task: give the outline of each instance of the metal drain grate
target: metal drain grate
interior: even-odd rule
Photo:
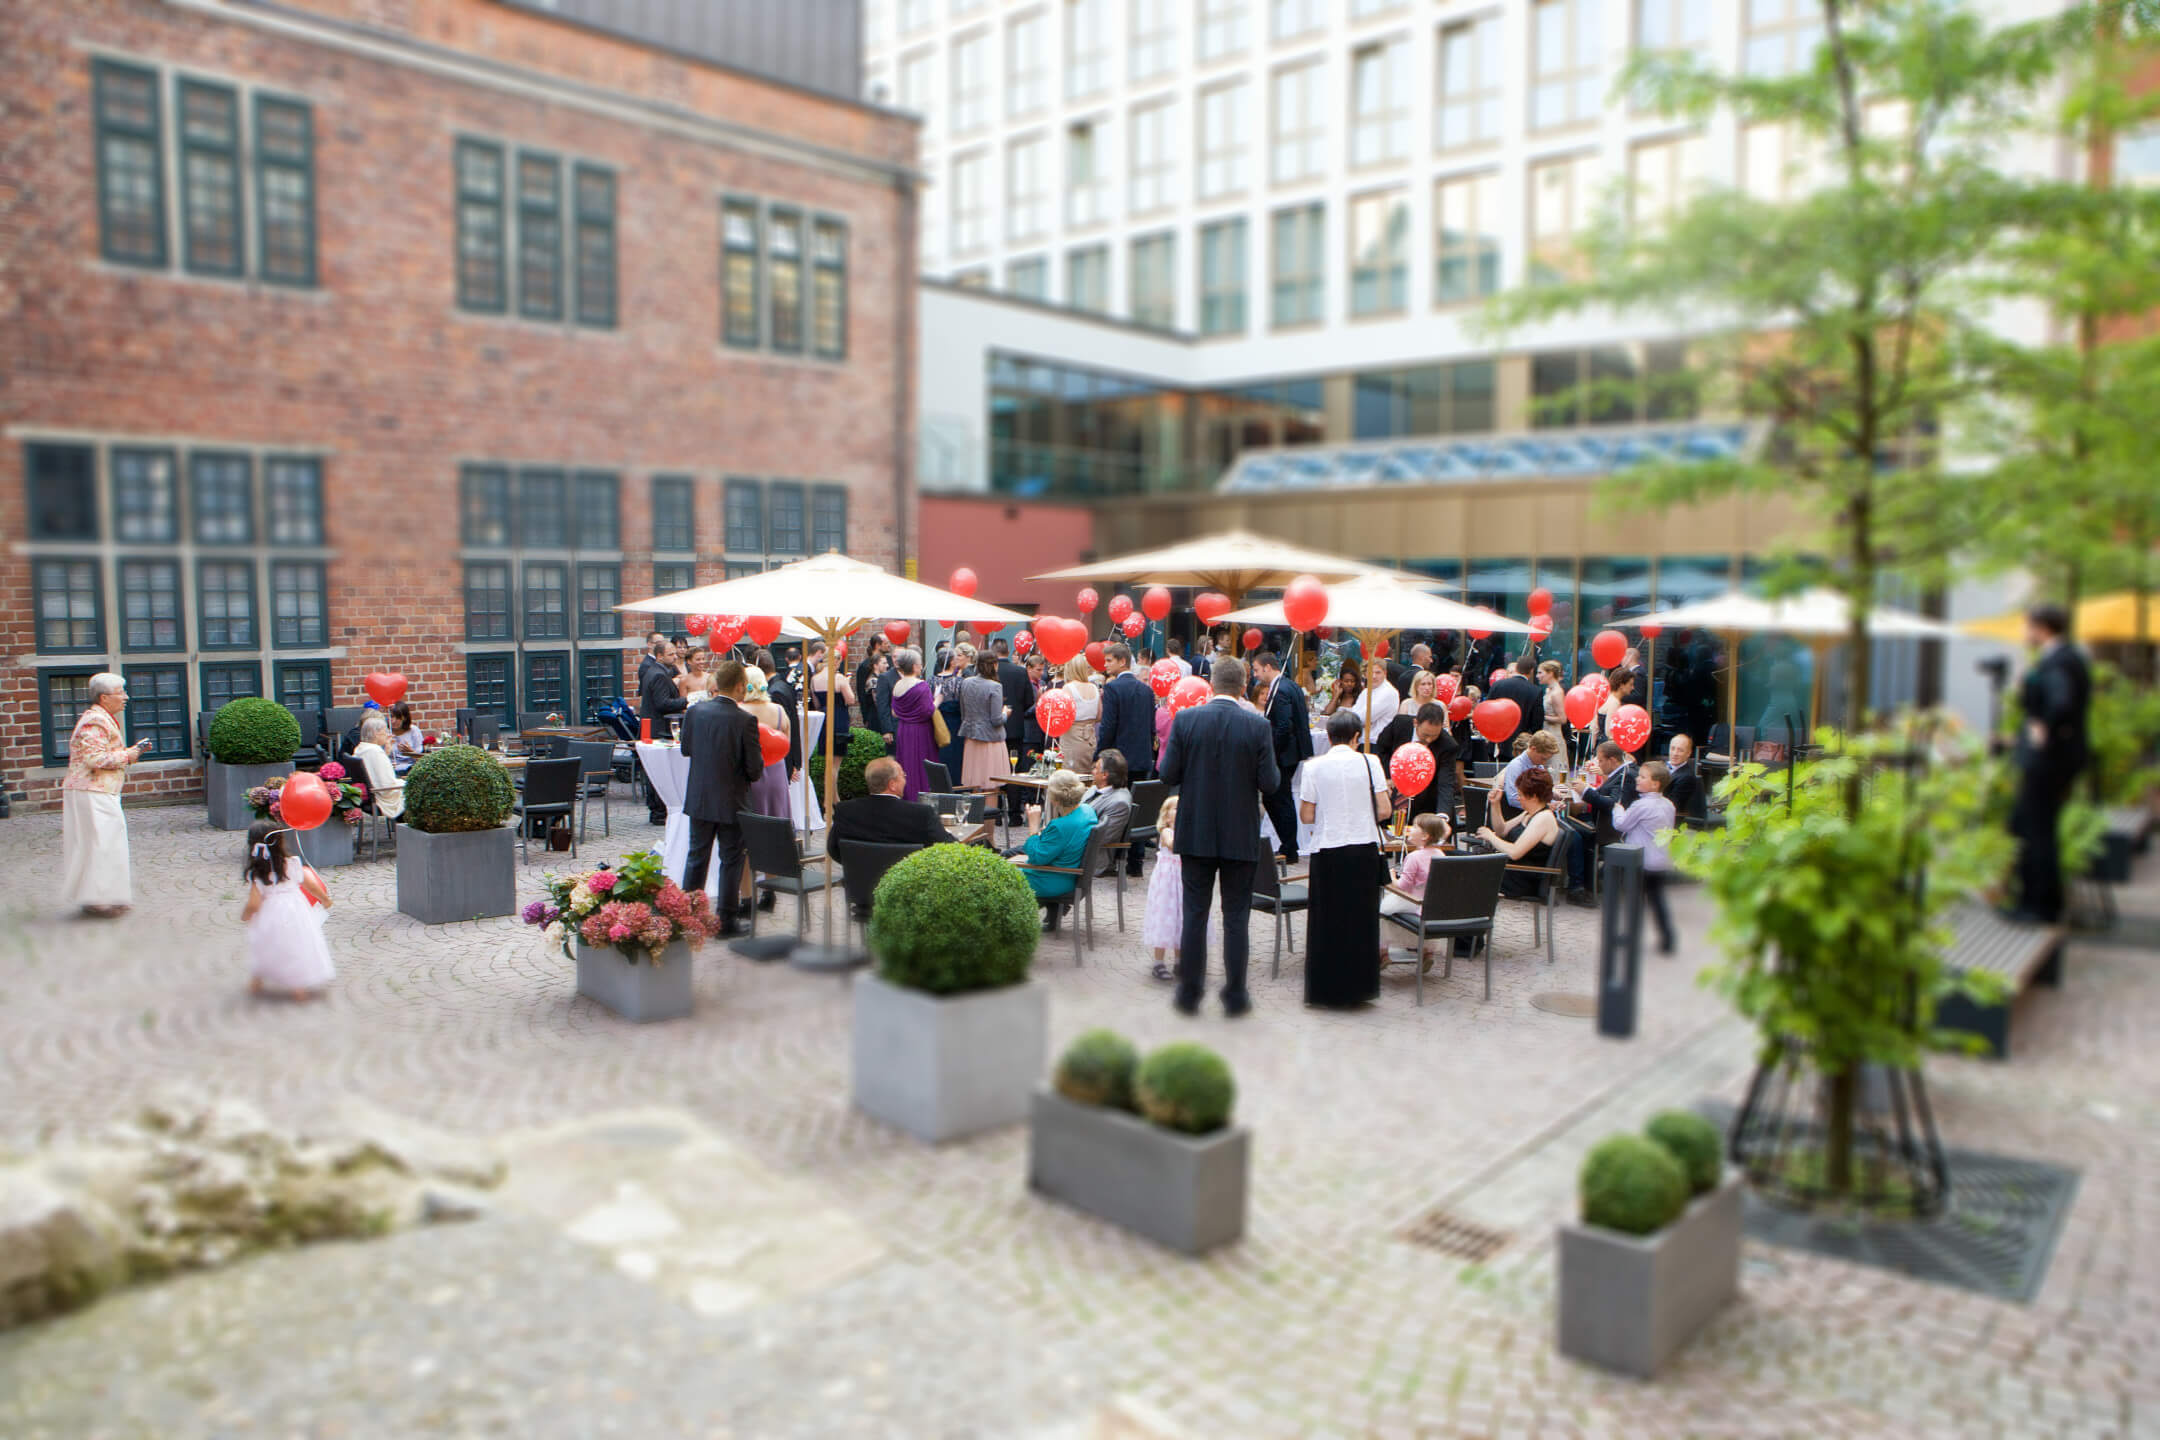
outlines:
[[[1491,1229],[1442,1209],[1436,1209],[1419,1218],[1402,1234],[1404,1240],[1468,1262],[1477,1263],[1488,1259],[1506,1247],[1512,1237],[1506,1232]]]

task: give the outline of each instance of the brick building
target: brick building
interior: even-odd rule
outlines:
[[[14,662],[0,688],[0,778],[19,803],[52,804],[87,676],[111,668],[130,680],[129,729],[156,742],[129,788],[134,797],[198,788],[196,715],[239,693],[269,693],[298,708],[357,703],[366,672],[401,669],[424,724],[447,727],[454,707],[579,711],[618,690],[635,639],[611,608],[617,600],[710,581],[834,546],[896,568],[911,548],[916,218],[914,122],[847,98],[490,0],[77,0],[0,6],[0,643]]]

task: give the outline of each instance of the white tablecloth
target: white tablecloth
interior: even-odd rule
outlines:
[[[663,856],[665,873],[680,884],[687,862],[689,839],[689,818],[683,812],[690,763],[675,744],[640,743],[635,746],[638,760],[654,789],[668,809],[668,819],[661,842],[654,851]],[[824,828],[818,797],[813,791],[807,798],[800,776],[788,787],[794,826],[799,831]],[[809,719],[813,745],[821,734],[824,715],[813,711]],[[708,869],[707,890],[717,898],[720,871],[715,864]]]

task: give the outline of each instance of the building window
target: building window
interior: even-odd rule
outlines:
[[[272,545],[321,546],[324,542],[321,462],[313,458],[271,457],[264,461],[268,539]]]
[[[590,328],[612,328],[617,322],[616,183],[613,171],[581,162],[573,167],[573,198],[576,228],[575,274],[576,286],[576,322]]]
[[[1067,130],[1066,224],[1075,227],[1091,224],[1105,218],[1106,177],[1101,173],[1099,125],[1095,122],[1087,121],[1074,124]]]
[[[762,554],[764,549],[763,508],[759,482],[746,479],[728,479],[724,489],[724,526],[726,551],[733,554]]]
[[[1245,115],[1247,87],[1243,80],[1203,91],[1199,98],[1199,152],[1198,195],[1204,200],[1241,193],[1246,183],[1243,166],[1248,141]]]
[[[759,313],[759,217],[756,202],[747,200],[726,200],[722,206],[724,309],[723,339],[730,346],[756,348],[760,338]]]
[[[988,165],[988,152],[977,151],[954,157],[950,169],[951,198],[950,245],[955,255],[981,251],[988,243],[986,170]]]
[[[1546,428],[1629,423],[1639,418],[1640,377],[1634,354],[1625,346],[1607,346],[1587,350],[1538,353],[1531,356],[1531,419],[1533,428]]]
[[[579,637],[585,639],[613,639],[621,636],[620,616],[615,608],[621,601],[621,568],[615,564],[596,565],[588,564],[579,566]]]
[[[846,554],[848,490],[839,485],[821,485],[814,488],[812,494],[812,531],[811,548],[813,553],[820,554],[835,551]]]
[[[327,710],[330,696],[330,665],[323,661],[278,662],[273,668],[277,702],[301,717]],[[311,738],[303,728],[303,744]]]
[[[1403,189],[1353,197],[1350,207],[1351,294],[1350,309],[1353,317],[1403,313],[1407,306],[1408,240],[1409,219],[1407,193]]]
[[[820,218],[813,222],[812,321],[812,340],[815,354],[821,359],[844,360],[847,350],[847,228],[842,221]]]
[[[1322,318],[1324,287],[1324,204],[1317,203],[1276,211],[1273,217],[1271,324],[1277,328],[1316,323]]]
[[[187,459],[193,508],[193,525],[196,542],[205,545],[248,544],[253,540],[252,489],[252,465],[249,456],[208,452],[192,452]]]
[[[1014,19],[1008,26],[1006,33],[1007,113],[1009,119],[1020,118],[1042,110],[1047,102],[1047,17],[1042,11]]]
[[[461,472],[462,543],[468,547],[507,548],[512,542],[512,528],[509,473],[500,467],[465,466]]]
[[[1108,0],[1063,0],[1065,12],[1065,94],[1068,102],[1098,94],[1107,87],[1109,50],[1107,16]]]
[[[275,648],[318,648],[327,644],[324,565],[312,562],[274,562],[271,567],[273,602],[273,644]]]
[[[611,551],[620,548],[620,521],[619,478],[610,472],[578,472],[574,480],[577,522],[576,549]]]
[[[1327,22],[1327,9],[1329,0],[1270,0],[1272,21],[1271,30],[1274,40],[1281,41],[1297,37],[1323,28]]]
[[[1005,290],[1009,295],[1045,303],[1049,302],[1048,262],[1044,257],[1035,256],[1008,262],[1005,271]]]
[[[186,665],[130,665],[123,672],[128,698],[125,709],[127,735],[131,744],[149,741],[145,759],[186,759],[191,753],[191,727],[188,708]]]
[[[514,727],[516,694],[513,677],[514,656],[507,654],[467,655],[466,668],[466,705],[477,716],[497,718],[504,727]]]
[[[255,97],[256,163],[259,269],[265,281],[306,287],[316,282],[316,240],[311,108],[303,104],[259,95]]]
[[[1796,73],[1810,66],[1823,37],[1823,22],[1819,0],[1745,0],[1743,67],[1748,74],[1760,76],[1782,76]]]
[[[770,337],[773,350],[798,354],[803,348],[802,217],[799,211],[775,208],[770,212],[768,234],[768,274],[770,290]]]
[[[1434,206],[1435,240],[1435,304],[1455,304],[1496,294],[1501,284],[1501,241],[1499,231],[1499,173],[1490,171],[1438,181],[1435,186]]]
[[[2117,184],[2148,188],[2160,182],[2160,126],[2147,125],[2116,134],[2113,145],[2113,165],[2112,178]]]
[[[929,134],[932,118],[930,98],[935,57],[935,51],[924,47],[902,58],[898,70],[898,108],[922,117],[925,139]]]
[[[1107,315],[1109,308],[1108,285],[1109,253],[1106,245],[1095,245],[1067,252],[1066,303],[1073,309]]]
[[[233,699],[262,696],[261,665],[256,661],[242,662],[205,662],[199,666],[202,711],[214,714]]]
[[[1196,52],[1199,60],[1206,63],[1242,52],[1246,47],[1246,22],[1247,0],[1199,0]]]
[[[533,653],[524,654],[524,697],[521,708],[526,711],[568,719],[574,714],[571,699],[569,655],[561,652]]]
[[[1587,222],[1594,189],[1594,154],[1587,153],[1534,163],[1530,171],[1531,205],[1531,283],[1552,283],[1579,275],[1583,264],[1577,236]]]
[[[950,59],[951,133],[955,135],[971,134],[988,124],[989,95],[988,54],[990,35],[986,29],[957,39],[953,44]]]
[[[1199,233],[1200,257],[1200,334],[1210,336],[1242,334],[1246,327],[1246,245],[1247,223],[1242,217],[1203,226]]]
[[[559,320],[562,312],[562,237],[560,164],[554,156],[520,152],[517,158],[517,289],[519,313],[531,319]]]
[[[1170,73],[1176,65],[1176,7],[1186,0],[1130,0],[1129,33],[1130,79],[1136,85]]]
[[[179,562],[172,560],[123,559],[119,564],[120,598],[122,620],[121,649],[128,652],[173,651],[185,649]]]
[[[696,587],[695,564],[682,562],[654,563],[653,570],[653,595],[664,596],[681,592]],[[646,634],[656,629],[671,634],[682,631],[684,617],[676,614],[650,614],[645,622]]]
[[[1829,159],[1826,145],[1790,122],[1776,121],[1745,125],[1741,133],[1741,187],[1748,196],[1761,202],[1775,204],[1793,200],[1813,190],[1828,175]]]
[[[1048,140],[1037,135],[1015,141],[1008,147],[1005,207],[1007,219],[1007,240],[1014,242],[1024,242],[1045,234],[1050,225],[1049,201]]]
[[[240,155],[240,109],[234,88],[185,78],[179,82],[177,104],[180,141],[179,179],[183,222],[183,263],[189,272],[216,276],[238,276],[244,273]]]
[[[618,651],[581,652],[578,658],[579,678],[579,720],[591,724],[606,706],[623,697],[622,674],[622,658]]]
[[[799,555],[804,553],[805,533],[804,491],[800,483],[776,480],[770,485],[769,502],[769,539],[766,549],[771,553],[781,555]]]
[[[255,567],[250,561],[201,561],[198,566],[198,612],[201,650],[252,650],[260,647],[255,600]]]
[[[1167,233],[1135,238],[1130,245],[1128,282],[1130,318],[1137,324],[1160,329],[1173,329],[1176,321],[1174,254],[1174,234]]]
[[[1598,16],[1603,0],[1534,0],[1532,23],[1533,65],[1530,129],[1538,131],[1595,121],[1603,107],[1599,79],[1599,39]]]
[[[1647,233],[1660,229],[1700,191],[1707,179],[1707,142],[1699,132],[1635,145],[1630,152],[1630,214],[1635,224]]]
[[[1134,109],[1130,116],[1131,142],[1130,209],[1134,215],[1151,213],[1171,207],[1176,199],[1173,106],[1170,101]]]
[[[559,549],[568,547],[565,476],[558,470],[526,470],[519,473],[518,543],[526,547]]]
[[[1634,42],[1637,49],[1644,51],[1702,51],[1711,43],[1710,22],[1711,0],[1637,0]]]
[[[687,476],[659,476],[652,479],[653,549],[657,551],[691,551],[695,549],[694,482]]]
[[[93,77],[102,254],[107,261],[157,268],[167,263],[159,81],[154,70],[102,60],[93,63]]]
[[[513,639],[511,612],[512,581],[510,564],[502,562],[468,562],[464,568],[465,616],[464,638],[468,641],[505,641]]]
[[[1326,123],[1324,107],[1324,64],[1320,60],[1276,71],[1273,77],[1272,179],[1278,184],[1320,176],[1326,169]]]
[[[27,525],[29,537],[36,540],[96,540],[99,534],[94,449],[83,445],[27,443],[24,457],[28,507]]]
[[[122,543],[171,543],[178,539],[178,501],[175,457],[169,450],[114,449],[110,454],[115,538]]]
[[[1409,108],[1408,41],[1398,40],[1359,48],[1352,57],[1351,134],[1351,165],[1366,166],[1402,160],[1408,150]]]
[[[564,639],[569,635],[568,568],[560,563],[534,562],[524,566],[524,639],[529,641]]]
[[[37,559],[31,563],[37,617],[36,648],[40,654],[101,654],[105,651],[102,609],[103,598],[100,562],[89,558]]]
[[[1448,26],[1441,31],[1438,63],[1435,146],[1444,151],[1496,143],[1501,137],[1503,74],[1500,58],[1500,18],[1496,12]]]
[[[506,232],[504,208],[503,153],[500,146],[475,140],[460,140],[456,147],[458,305],[469,310],[499,312],[505,308],[505,266]]]
[[[725,580],[732,580],[763,572],[765,567],[762,561],[726,561],[725,566]]]
[[[42,760],[46,767],[61,768],[69,763],[68,748],[74,727],[82,714],[93,703],[88,682],[98,671],[94,669],[44,669],[38,673]]]

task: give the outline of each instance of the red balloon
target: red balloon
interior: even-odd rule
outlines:
[[[1161,586],[1153,586],[1146,591],[1141,602],[1141,610],[1150,619],[1158,622],[1167,618],[1172,607],[1172,600],[1169,590]]]
[[[1211,626],[1223,615],[1235,607],[1228,597],[1218,592],[1209,591],[1197,596],[1194,601],[1194,612],[1204,626]]]
[[[278,795],[280,813],[285,824],[295,830],[306,831],[315,829],[330,817],[333,807],[333,796],[327,784],[312,772],[297,771],[287,780]]]
[[[889,620],[883,628],[883,633],[895,647],[905,646],[912,635],[912,624],[904,620]]]
[[[1390,646],[1385,643],[1380,643],[1374,647],[1373,658],[1381,660],[1389,659],[1391,653]]]
[[[761,723],[758,728],[761,753],[766,765],[778,764],[785,759],[789,749],[789,738],[778,729]]]
[[[1328,613],[1329,603],[1326,589],[1315,576],[1302,575],[1295,578],[1285,589],[1282,602],[1286,620],[1294,630],[1309,631],[1321,626]]]
[[[782,626],[781,618],[777,616],[749,616],[745,623],[745,633],[759,646],[768,646],[779,636]]]
[[[1631,753],[1638,751],[1649,739],[1652,727],[1651,718],[1646,709],[1638,705],[1629,704],[1618,707],[1613,716],[1609,728],[1611,737],[1622,749]]]
[[[715,622],[709,642],[711,648],[724,651],[733,647],[742,637],[744,632],[743,617],[737,616],[712,617]]]
[[[1041,696],[1035,707],[1035,718],[1045,734],[1053,738],[1061,737],[1070,730],[1075,720],[1075,709],[1071,698],[1060,691],[1049,691]]]
[[[1122,620],[1121,625],[1122,632],[1129,638],[1138,638],[1143,632],[1145,628],[1145,622],[1140,615],[1128,613]]]
[[[1477,703],[1468,696],[1458,694],[1447,702],[1448,713],[1451,723],[1460,723],[1473,714]]]
[[[1084,654],[1090,666],[1094,671],[1101,672],[1105,667],[1105,643],[1100,641],[1090,643],[1085,647]]]
[[[408,689],[408,681],[402,673],[388,672],[375,672],[366,676],[363,683],[366,693],[380,705],[386,708],[402,700]]]
[[[1325,641],[1334,638],[1334,626],[1321,625],[1314,628],[1312,632],[1317,639]]]
[[[1542,641],[1549,637],[1554,627],[1551,615],[1547,613],[1533,616],[1529,622],[1531,637],[1537,641]]]
[[[1620,664],[1624,657],[1627,647],[1626,637],[1622,632],[1608,629],[1600,632],[1593,640],[1591,646],[1592,657],[1600,667],[1609,669]]]
[[[1128,595],[1120,594],[1113,596],[1108,607],[1108,615],[1112,622],[1121,624],[1134,611],[1134,603]]]
[[[964,566],[955,569],[950,576],[948,587],[952,592],[963,597],[973,597],[978,587],[978,578],[973,570]]]
[[[1013,641],[1013,647],[1014,653],[1023,657],[1029,653],[1035,648],[1036,640],[1034,635],[1031,631],[1024,629],[1016,634]]]
[[[1036,642],[1048,662],[1054,665],[1064,665],[1083,650],[1087,642],[1087,629],[1082,622],[1055,617],[1038,617],[1035,626]]]
[[[688,634],[695,636],[704,636],[711,625],[711,618],[701,614],[693,614],[685,617],[685,628]]]
[[[1661,636],[1664,629],[1663,625],[1653,623],[1640,626],[1640,632],[1645,639],[1653,641]]]
[[[1390,760],[1389,769],[1390,778],[1397,791],[1406,796],[1415,796],[1423,793],[1432,780],[1436,770],[1436,760],[1430,749],[1421,742],[1409,741],[1399,746]]]
[[[1497,667],[1491,671],[1488,677],[1488,689],[1495,685],[1508,673],[1505,667]]]
[[[1076,605],[1081,614],[1090,614],[1096,609],[1099,602],[1099,596],[1096,590],[1091,587],[1083,587],[1078,593],[1076,599]]]
[[[1243,649],[1247,651],[1257,651],[1264,642],[1264,636],[1258,628],[1247,628],[1241,637]]]
[[[1528,612],[1532,617],[1549,614],[1553,604],[1553,595],[1549,589],[1541,586],[1532,590],[1528,596]]]
[[[1578,729],[1586,729],[1592,724],[1601,703],[1592,688],[1585,683],[1576,685],[1567,691],[1564,698],[1565,713],[1569,724]]]
[[[1512,738],[1520,724],[1521,710],[1513,700],[1495,699],[1478,703],[1473,712],[1473,725],[1483,737],[1496,744],[1503,743]]]
[[[1460,685],[1460,678],[1455,672],[1446,672],[1436,676],[1435,697],[1438,702],[1444,705],[1449,704],[1456,698]]]
[[[1178,679],[1170,694],[1170,707],[1175,712],[1206,702],[1212,693],[1209,682],[1198,676],[1186,676]]]
[[[1183,672],[1174,660],[1166,658],[1155,661],[1148,674],[1148,683],[1158,698],[1168,698],[1183,677]]]
[[[1488,629],[1472,628],[1467,632],[1472,639],[1480,641],[1490,638],[1493,632]]]
[[[1596,706],[1601,707],[1611,692],[1610,684],[1602,673],[1593,672],[1584,677],[1579,686],[1588,690],[1593,694]]]

